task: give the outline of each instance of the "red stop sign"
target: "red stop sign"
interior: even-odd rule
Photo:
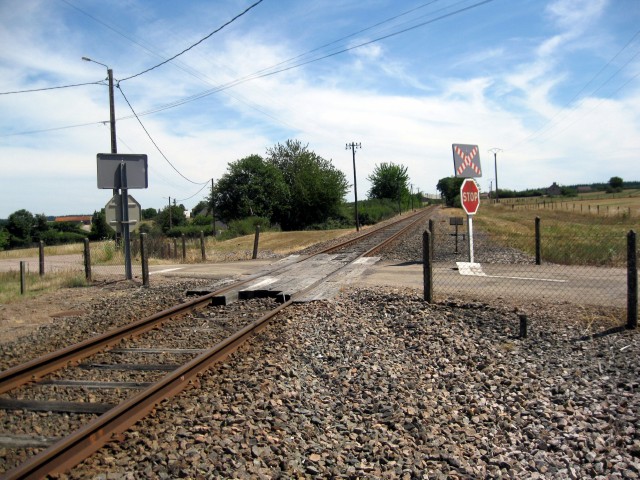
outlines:
[[[462,206],[465,211],[468,215],[473,215],[477,213],[479,206],[480,202],[479,191],[478,186],[472,178],[467,178],[462,182],[460,193]]]

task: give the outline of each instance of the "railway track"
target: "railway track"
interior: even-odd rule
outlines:
[[[115,330],[0,372],[0,409],[5,417],[4,423],[17,427],[11,432],[0,433],[0,441],[8,452],[3,479],[40,478],[68,470],[112,440],[150,412],[162,401],[197,383],[197,375],[236,350],[241,344],[266,327],[271,319],[297,299],[299,294],[274,296],[229,304],[217,301],[229,292],[241,290],[244,284],[264,281],[255,277],[203,295]],[[356,238],[328,248],[314,255],[296,260],[304,269],[304,262],[318,262],[325,255],[337,256],[347,261],[373,254],[422,222],[430,212],[426,209],[379,228],[370,229]],[[54,418],[70,433],[62,438],[50,437],[39,421],[44,415],[49,424]],[[343,268],[338,268],[299,291],[300,296],[329,278],[339,276]],[[285,265],[271,270],[268,274],[287,269]]]

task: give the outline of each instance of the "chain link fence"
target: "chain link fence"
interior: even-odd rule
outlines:
[[[568,303],[579,306],[601,307],[602,312],[616,318],[627,318],[634,301],[637,322],[637,259],[639,251],[634,232],[620,229],[603,229],[599,232],[586,234],[573,229],[569,226],[540,226],[539,219],[528,232],[488,231],[473,224],[472,247],[469,241],[466,218],[441,218],[431,222],[430,248],[432,253],[431,274],[431,293],[438,302],[454,296],[489,302],[501,299],[533,309],[542,308],[549,304]],[[635,270],[635,286],[632,279],[632,270]],[[630,262],[635,262],[635,268],[630,270]],[[628,251],[633,244],[633,252]]]

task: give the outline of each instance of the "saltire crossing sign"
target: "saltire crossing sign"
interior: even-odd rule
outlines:
[[[482,176],[480,160],[479,150],[477,145],[457,144],[452,145],[454,164],[455,176],[463,178],[473,178]]]

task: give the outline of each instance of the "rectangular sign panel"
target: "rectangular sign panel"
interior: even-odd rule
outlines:
[[[103,189],[122,189],[121,181],[122,177],[121,166],[126,165],[125,171],[126,175],[126,189],[140,189],[148,187],[147,154],[111,154],[99,153],[97,156],[97,178],[98,188]]]
[[[482,176],[480,161],[479,149],[477,145],[459,144],[453,144],[452,147],[454,164],[455,176],[463,178],[474,178]]]

